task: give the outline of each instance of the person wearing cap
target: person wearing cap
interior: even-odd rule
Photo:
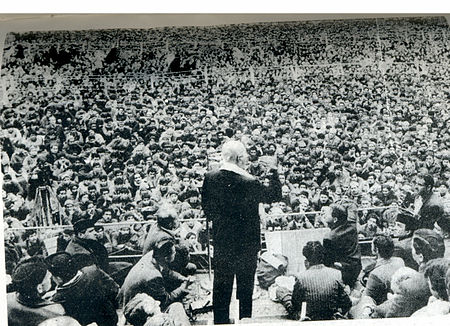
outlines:
[[[67,246],[65,251],[73,256],[76,256],[75,263],[77,268],[80,269],[86,266],[95,265],[107,273],[120,285],[133,264],[125,262],[109,262],[108,257],[108,251],[102,243],[98,241],[94,220],[87,220],[81,219],[73,225],[74,235],[72,239]]]
[[[178,214],[182,213],[181,212],[181,209],[182,203],[179,199],[179,189],[172,187],[170,188],[169,188],[166,195],[167,199],[172,206],[176,209]]]
[[[51,288],[51,275],[42,256],[36,256],[20,261],[13,271],[12,276],[12,286],[16,292],[7,293],[7,302],[8,326],[36,326],[47,319],[65,315],[65,311],[62,305],[42,298]]]
[[[78,320],[81,325],[87,325],[95,322],[99,326],[117,325],[118,317],[116,311],[118,307],[116,297],[120,288],[115,281],[104,272],[93,265],[78,269],[73,256],[66,252],[58,252],[47,257],[45,261],[57,285],[52,300],[59,303],[64,307],[66,314]]]
[[[160,302],[161,311],[169,314],[174,321],[176,325],[184,326],[190,323],[181,301],[189,292],[188,287],[192,283],[192,279],[183,276],[170,268],[170,264],[174,261],[176,251],[174,243],[171,239],[164,239],[156,244],[153,250],[147,253],[135,264],[126,277],[117,297],[120,306],[124,308],[132,301],[135,296],[141,293],[147,294],[155,300]]]
[[[108,253],[106,248],[97,240],[95,228],[95,221],[93,220],[82,219],[76,222],[73,226],[74,236],[65,249],[66,252],[72,255],[78,254],[78,263],[77,268],[81,268],[92,264],[96,265],[104,271],[108,271]]]
[[[234,277],[237,276],[237,293],[239,300],[239,318],[250,318],[252,314],[252,298],[257,260],[257,256],[260,249],[260,229],[259,204],[278,202],[282,200],[281,187],[276,168],[271,168],[267,174],[269,185],[265,186],[245,170],[248,162],[247,150],[241,141],[229,141],[222,146],[222,156],[224,163],[220,169],[208,172],[205,176],[201,192],[202,196],[202,207],[208,221],[212,221],[212,237],[214,248],[214,262],[215,260],[213,291],[214,323],[229,323],[229,308],[231,297]]]
[[[396,251],[395,255],[404,259],[406,266],[417,269],[418,267],[411,253],[411,236],[417,229],[427,229],[432,230],[436,223],[445,231],[450,230],[450,224],[447,218],[444,217],[444,210],[442,202],[439,195],[433,191],[434,183],[433,176],[427,175],[425,177],[416,177],[416,196],[412,205],[413,209],[413,212],[400,213],[397,218],[398,221],[405,224],[406,230],[410,231],[409,237],[396,243]],[[425,231],[421,231],[418,233],[422,233]]]

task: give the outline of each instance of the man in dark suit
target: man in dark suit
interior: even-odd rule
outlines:
[[[430,175],[426,175],[424,176],[418,176],[415,180],[415,186],[416,194],[414,201],[411,206],[414,211],[406,210],[398,215],[397,220],[405,224],[406,230],[410,231],[408,236],[395,244],[395,251],[394,255],[402,258],[406,266],[417,270],[418,266],[413,258],[411,250],[411,243],[413,231],[420,229],[433,229],[436,223],[438,224],[442,231],[447,232],[450,230],[450,218],[444,214],[443,202],[438,194],[434,192],[434,178]]]
[[[157,223],[152,225],[145,239],[143,247],[143,255],[147,254],[149,251],[154,250],[159,243],[166,240],[171,240],[175,243],[176,253],[174,261],[170,263],[170,268],[186,276],[194,274],[197,268],[194,264],[189,262],[190,258],[188,246],[187,242],[179,236],[179,224],[177,216],[177,212],[174,206],[170,204],[163,204],[158,210],[156,214],[157,218]]]
[[[270,181],[268,186],[263,185],[245,170],[248,160],[247,152],[243,144],[238,141],[229,141],[223,145],[222,152],[223,164],[219,170],[208,172],[205,177],[202,189],[202,206],[208,221],[212,221],[212,237],[214,248],[214,278],[213,289],[214,323],[229,323],[229,308],[234,277],[236,274],[237,282],[237,296],[239,300],[239,318],[250,318],[252,313],[252,298],[257,260],[257,255],[260,249],[260,220],[258,211],[259,203],[269,203],[281,200],[281,186],[276,169],[270,169],[267,174]]]
[[[108,253],[106,248],[99,242],[97,240],[95,228],[95,221],[93,220],[81,219],[74,224],[73,228],[75,236],[72,239],[68,244],[65,250],[68,253],[73,256],[76,255],[76,259],[73,262],[77,264],[76,268],[79,269],[94,264],[104,271],[108,272]]]
[[[133,264],[126,262],[109,262],[108,257],[108,252],[105,246],[97,240],[97,233],[95,229],[95,221],[83,219],[76,222],[73,226],[75,236],[68,244],[65,250],[68,253],[72,256],[76,268],[81,269],[87,266],[95,265],[113,278],[119,285],[123,283],[123,281],[131,268]]]
[[[323,243],[325,250],[325,265],[329,267],[336,267],[342,271],[342,279],[345,285],[353,286],[362,268],[361,261],[361,255],[358,240],[358,235],[356,227],[356,221],[355,216],[354,203],[350,202],[345,206],[334,204],[327,210],[323,220],[330,228],[330,232],[324,236]]]
[[[439,195],[433,191],[434,185],[434,178],[430,175],[426,175],[422,177],[420,176],[415,179],[416,196],[412,206],[413,212],[402,212],[397,219],[406,225],[406,229],[412,231],[422,228],[433,229],[436,222],[439,226],[445,230],[448,230],[450,223],[443,217],[444,215],[443,203]]]

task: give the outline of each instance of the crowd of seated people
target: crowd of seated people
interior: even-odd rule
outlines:
[[[208,244],[199,191],[205,171],[218,166],[217,156],[223,143],[229,139],[238,139],[246,145],[249,155],[249,172],[265,182],[264,165],[275,163],[283,186],[283,201],[261,207],[262,224],[267,230],[291,230],[331,227],[324,214],[332,204],[351,201],[360,209],[354,217],[358,238],[372,238],[381,234],[388,236],[434,228],[445,238],[450,230],[446,217],[450,211],[450,139],[448,103],[449,98],[448,25],[443,17],[416,18],[286,23],[142,30],[17,33],[6,36],[2,67],[2,109],[0,113],[1,165],[3,176],[3,209],[8,276],[14,284],[14,268],[20,260],[47,254],[44,240],[57,238],[58,251],[65,251],[68,245],[88,231],[90,240],[102,244],[95,261],[86,260],[79,270],[94,264],[120,284],[131,268],[126,266],[104,267],[101,262],[114,252],[145,252],[146,235],[158,224],[157,213],[166,201],[173,206],[181,223],[173,227],[177,236],[174,247],[182,240],[186,242],[185,253],[205,252]],[[350,284],[360,266],[352,260],[337,262],[352,268],[345,278]],[[422,207],[439,207],[438,214],[420,211]],[[19,230],[27,226],[49,226],[49,229]],[[415,224],[410,218],[431,215]],[[399,211],[405,213],[403,223],[398,222]],[[165,247],[162,257],[173,249]]]

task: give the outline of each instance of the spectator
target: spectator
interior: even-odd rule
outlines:
[[[297,276],[291,298],[289,294],[282,294],[283,288],[279,289],[277,295],[285,297],[281,300],[292,318],[299,319],[301,313],[305,313],[306,317],[311,320],[328,320],[333,319],[334,315],[338,313],[345,315],[352,305],[351,301],[344,289],[340,272],[334,269],[324,266],[325,251],[322,245],[317,241],[309,241],[303,248],[303,254],[305,261],[306,270]],[[306,312],[301,311],[303,302],[306,302]]]
[[[65,311],[63,307],[57,303],[43,299],[43,297],[51,287],[51,275],[47,268],[42,256],[36,256],[22,260],[17,266],[12,273],[12,284],[15,289],[14,293],[8,293],[7,298],[8,320],[8,325],[14,326],[25,325],[36,326],[47,319],[64,315]]]
[[[372,238],[377,235],[381,233],[381,229],[378,226],[379,221],[377,215],[373,213],[368,214],[368,219],[366,224],[362,225],[358,232],[359,236],[362,237]]]
[[[358,241],[356,226],[353,221],[348,219],[348,209],[340,205],[331,205],[330,210],[325,215],[324,222],[331,228],[331,232],[324,237],[323,244],[325,251],[325,265],[331,267],[337,266],[341,271],[344,284],[351,286],[354,284],[361,270],[361,256]]]
[[[65,251],[71,255],[76,257],[76,260],[74,257],[74,268],[80,269],[86,266],[95,265],[104,271],[108,271],[108,253],[106,248],[101,243],[97,241],[97,238],[94,224],[96,223],[92,220],[81,220],[73,225],[74,237],[68,244]]]
[[[168,313],[177,325],[191,325],[182,304],[181,299],[188,294],[188,287],[192,281],[188,278],[184,277],[170,269],[169,264],[174,259],[175,253],[174,243],[169,240],[163,240],[157,244],[153,252],[145,254],[135,266],[131,269],[124,282],[120,290],[118,297],[119,302],[124,308],[138,293],[145,293],[161,303],[161,310]],[[161,270],[167,271],[161,274]]]
[[[377,235],[372,242],[372,252],[377,255],[377,263],[371,268],[364,292],[364,295],[371,297],[378,306],[385,301],[386,301],[391,290],[391,286],[390,282],[393,274],[400,268],[404,267],[404,263],[402,259],[398,257],[392,257],[394,250],[394,245],[393,241],[389,236],[383,235]]]
[[[25,245],[26,255],[31,257],[32,256],[38,255],[43,256],[47,256],[47,250],[45,245],[43,241],[40,239],[36,230],[28,230],[24,233],[23,238],[24,236]]]
[[[426,306],[430,294],[427,282],[422,274],[407,267],[402,267],[395,272],[391,280],[391,285],[394,295],[389,299],[380,305],[376,306],[371,317],[374,318],[409,317],[416,311],[425,306]]]
[[[433,259],[437,258],[441,258],[444,256],[445,250],[444,240],[440,234],[432,230],[424,229],[420,229],[415,231],[412,240],[412,255],[414,259],[419,266],[419,271],[423,272],[427,262]]]
[[[108,275],[94,265],[88,266],[78,269],[71,255],[65,252],[60,252],[46,257],[46,262],[53,277],[57,284],[56,291],[52,298],[53,302],[59,302],[64,307],[66,314],[76,319],[82,325],[87,325],[95,322],[99,326],[113,325],[118,323],[116,298],[119,287]]]
[[[185,275],[194,273],[196,269],[195,265],[189,262],[189,254],[188,247],[184,239],[181,238],[179,232],[179,223],[177,217],[177,213],[171,204],[164,204],[159,209],[157,213],[157,222],[150,229],[146,236],[143,247],[143,253],[144,255],[155,248],[160,241],[171,240],[176,244],[176,255],[174,260],[170,262],[172,269]]]
[[[429,261],[425,267],[425,277],[428,282],[430,291],[432,295],[429,299],[427,306],[415,312],[411,317],[424,316],[428,316],[447,315],[450,311],[450,304],[448,301],[447,287],[445,282],[446,274],[449,269],[450,261],[442,258],[438,258]]]

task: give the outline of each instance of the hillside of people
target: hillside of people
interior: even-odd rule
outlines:
[[[372,239],[375,235],[400,236],[409,230],[395,219],[400,209],[413,211],[416,195],[425,177],[433,177],[433,191],[442,201],[445,216],[450,216],[450,41],[450,28],[444,16],[246,24],[206,27],[169,27],[152,29],[63,31],[11,33],[6,36],[1,71],[0,112],[1,165],[3,176],[3,214],[8,275],[12,273],[20,258],[48,254],[44,239],[57,238],[58,250],[66,247],[75,232],[71,227],[81,220],[96,221],[95,236],[110,253],[142,253],[149,228],[162,204],[169,203],[176,209],[181,238],[187,241],[190,253],[205,253],[209,246],[200,193],[205,172],[220,165],[221,146],[229,139],[239,140],[246,145],[249,156],[248,172],[268,184],[267,166],[276,166],[282,186],[282,201],[261,206],[262,227],[268,231],[326,228],[323,211],[335,202],[353,202],[357,208],[357,228],[360,239]],[[434,227],[444,239],[450,234],[450,223],[444,219]],[[204,259],[199,265],[208,268]]]

